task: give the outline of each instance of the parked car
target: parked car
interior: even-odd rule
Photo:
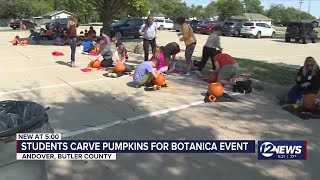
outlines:
[[[254,36],[258,39],[262,37],[271,37],[271,38],[275,37],[275,33],[276,33],[275,29],[274,29],[267,24],[266,23],[258,22],[246,22],[245,24],[244,22],[242,29],[241,27],[241,32],[240,32],[243,37],[249,37]]]
[[[181,28],[179,24],[175,23],[174,22],[174,27],[173,28],[176,32],[180,32],[181,30]],[[190,20],[186,20],[186,23],[189,24],[190,24],[191,21]]]
[[[190,25],[195,33],[201,32],[200,31],[200,25],[204,22],[201,20],[192,20],[191,22],[190,20]]]
[[[217,23],[213,23],[205,24],[200,25],[200,33],[203,34],[210,34],[214,32],[216,30],[222,30],[222,28],[221,24],[216,22]]]
[[[169,30],[173,29],[174,25],[173,21],[172,20],[164,19],[157,19],[153,21],[156,23],[158,29],[161,30],[167,29]]]
[[[127,19],[122,19],[111,25],[110,31],[111,37],[115,36],[119,38],[126,37],[130,37],[139,38],[140,34],[139,35],[139,31],[141,27],[145,22],[145,19],[139,18],[125,18]]]
[[[222,31],[222,35],[230,36],[231,35],[236,37],[240,36],[241,29],[243,25],[243,23],[241,22],[225,22],[223,25]]]
[[[295,42],[299,42],[301,39],[303,44],[307,44],[310,39],[312,43],[316,43],[318,38],[317,36],[317,32],[313,29],[318,25],[316,25],[312,23],[300,22],[290,22],[287,27],[285,35],[285,41],[290,43],[291,39],[295,39]]]
[[[61,28],[65,30],[67,29],[67,24],[69,19],[67,18],[61,18],[59,19],[55,19],[50,22],[46,23],[45,24],[46,29],[49,30],[51,26],[52,27],[55,29]],[[77,25],[78,28],[79,24],[79,22]]]
[[[27,20],[22,20],[22,24],[26,26],[27,29],[33,29],[37,27],[37,24],[31,22]],[[13,29],[19,29],[20,27],[20,20],[18,20],[10,23],[10,27]]]

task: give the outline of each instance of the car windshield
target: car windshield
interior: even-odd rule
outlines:
[[[254,26],[254,23],[244,23],[243,26]]]
[[[113,24],[113,26],[120,26],[126,23],[127,21],[127,19],[124,19],[120,20]]]
[[[212,23],[212,21],[203,21],[202,24],[207,24]]]

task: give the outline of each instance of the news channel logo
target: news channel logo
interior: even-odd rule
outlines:
[[[258,159],[263,160],[306,160],[307,158],[307,141],[302,140],[296,141],[298,140],[292,141],[288,140],[284,141],[285,140],[273,141],[275,140],[271,141],[258,141]]]

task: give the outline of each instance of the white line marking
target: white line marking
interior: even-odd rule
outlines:
[[[112,127],[118,125],[147,118],[176,111],[188,108],[194,106],[195,106],[206,103],[203,101],[198,101],[190,103],[184,105],[168,108],[163,110],[152,112],[143,115],[135,116],[137,117],[128,118],[124,120],[118,120],[114,122],[110,123],[107,123],[99,126],[86,128],[74,131],[69,132],[64,134],[62,134],[62,138],[65,138],[74,136],[86,133],[104,129]]]
[[[31,88],[29,88],[17,90],[10,91],[0,92],[0,95],[10,94],[24,92],[33,91],[31,90],[47,89],[55,87],[68,86],[70,85],[81,84],[92,82],[100,81],[105,80],[107,80],[107,78],[101,78],[97,79],[84,81],[73,82],[68,84],[63,83],[63,84],[50,85],[46,86]]]

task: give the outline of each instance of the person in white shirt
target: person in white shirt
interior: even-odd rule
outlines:
[[[198,67],[197,71],[194,72],[199,76],[202,76],[201,72],[202,70],[205,66],[210,56],[212,62],[213,70],[215,70],[215,65],[213,60],[214,56],[221,52],[224,49],[221,47],[220,36],[221,31],[219,30],[215,30],[214,32],[210,34],[203,48],[202,53],[202,57],[201,62],[197,65]]]
[[[145,24],[142,25],[139,31],[140,35],[144,36],[143,37],[143,41],[144,55],[145,61],[148,61],[149,59],[149,46],[151,46],[152,50],[152,54],[156,53],[155,52],[156,45],[157,31],[157,26],[155,22],[153,21],[153,17],[149,16],[146,20]]]
[[[126,68],[125,71],[125,72],[129,72],[133,71],[133,67],[125,63],[129,57],[126,56],[128,56],[126,52],[126,50],[124,46],[125,45],[120,45],[120,46],[116,48],[115,52],[113,54],[112,58],[113,64],[115,64],[119,62],[124,64]]]

